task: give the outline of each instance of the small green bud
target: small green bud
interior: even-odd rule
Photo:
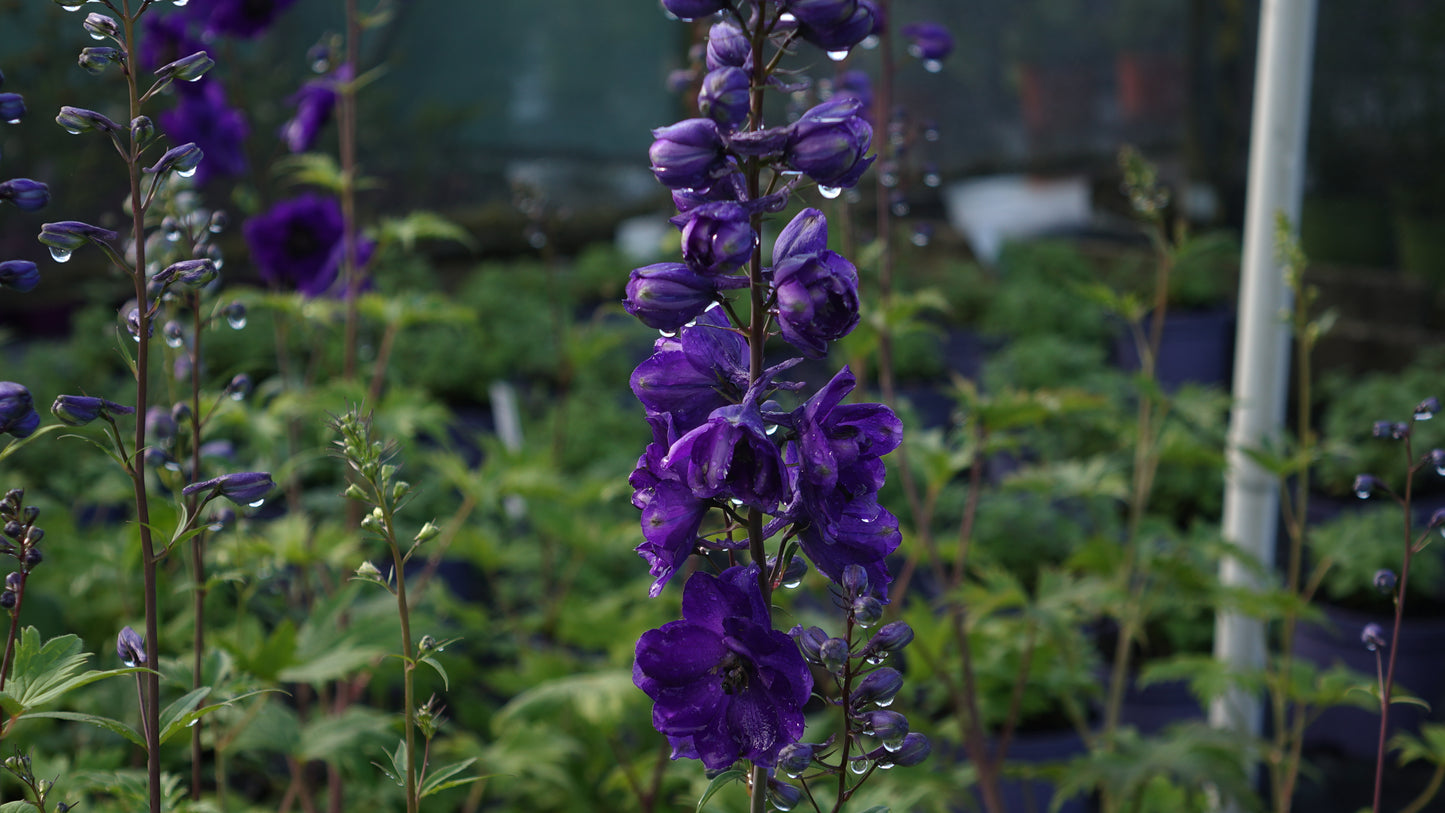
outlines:
[[[382,575],[378,568],[369,561],[364,561],[355,571],[356,578],[371,581],[382,582]]]
[[[393,501],[399,501],[411,491],[411,484],[405,481],[398,481],[393,485],[392,497]]]
[[[430,521],[429,521],[416,533],[414,541],[418,544],[424,543],[436,537],[441,532],[440,528]]]
[[[352,499],[364,501],[368,498],[364,489],[359,484],[353,483],[348,485],[344,493],[345,497]]]

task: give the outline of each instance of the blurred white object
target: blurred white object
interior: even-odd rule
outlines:
[[[978,258],[990,264],[996,263],[1003,244],[1009,239],[1027,237],[1085,227],[1093,221],[1089,187],[1084,175],[1048,179],[1025,175],[999,175],[968,180],[950,184],[943,192],[948,219],[953,228],[965,237]]]
[[[627,219],[618,224],[615,234],[615,245],[630,262],[647,263],[657,260],[663,255],[670,236],[675,246],[677,229],[670,224],[666,217],[651,214]]]

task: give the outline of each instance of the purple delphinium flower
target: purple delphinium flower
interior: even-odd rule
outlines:
[[[702,572],[692,575],[683,589],[683,618],[644,633],[639,640],[633,669],[634,683],[654,701],[653,724],[673,746],[673,757],[697,758],[710,770],[726,769],[742,757],[761,767],[774,765],[780,748],[799,740],[805,730],[802,709],[812,691],[812,675],[790,636],[772,628],[768,609],[759,590],[757,565],[727,569],[719,578]]]
[[[801,37],[826,51],[832,52],[849,50],[871,35],[881,33],[885,23],[882,11],[872,0],[788,0],[786,5],[798,20],[798,30]]]
[[[711,71],[704,76],[698,96],[699,112],[715,121],[724,130],[730,131],[746,122],[750,112],[750,85],[748,75],[742,68],[726,66]]]
[[[872,120],[871,116],[874,98],[871,79],[866,71],[855,69],[843,72],[835,81],[833,94],[829,100],[852,99],[858,100],[859,105],[859,115],[872,125]]]
[[[308,152],[314,146],[322,128],[330,121],[339,97],[336,87],[338,82],[349,81],[350,75],[345,65],[331,75],[306,82],[291,99],[296,111],[292,118],[282,125],[281,137],[290,153]]]
[[[703,424],[682,435],[670,448],[659,464],[686,484],[695,497],[702,499],[731,499],[766,512],[771,512],[784,500],[787,478],[779,450],[768,435],[759,408],[749,400],[741,404],[731,404],[714,410]]]
[[[32,396],[26,387],[14,382],[0,381],[0,434],[9,434],[17,438],[25,438],[32,434],[39,427],[40,419],[34,408]]]
[[[722,10],[728,6],[727,0],[662,0],[663,7],[672,14],[682,19],[695,19],[709,16]]]
[[[654,353],[637,367],[631,377],[632,390],[650,414],[668,414],[678,434],[682,434],[701,424],[714,409],[740,400],[748,386],[748,356],[746,341],[730,328],[725,312],[720,308],[712,308],[700,315],[693,324],[681,329],[676,337],[662,337],[654,344]]]
[[[920,22],[903,25],[902,34],[909,40],[908,53],[912,56],[926,62],[939,62],[947,57],[953,50],[954,41],[947,29],[937,23],[927,22]]]
[[[872,128],[860,114],[862,106],[858,99],[843,97],[825,102],[809,110],[792,127],[786,151],[786,160],[789,167],[806,175],[820,185],[845,188],[854,186],[876,156],[864,158],[871,143]]]
[[[312,297],[324,294],[336,283],[342,260],[344,227],[340,205],[335,199],[309,193],[277,204],[269,210],[245,221],[243,232],[262,279],[274,287],[293,289]],[[362,266],[366,263],[375,244],[369,240],[357,239],[357,260]]]
[[[269,29],[279,15],[290,6],[294,4],[295,0],[210,0],[210,2],[189,4],[184,13],[197,23],[206,37],[222,36],[244,38],[254,38]]]
[[[103,398],[87,396],[69,395],[62,394],[56,398],[51,408],[52,414],[61,422],[70,426],[82,426],[90,423],[103,415],[118,415],[134,413],[135,409]]]
[[[637,467],[629,478],[629,484],[635,489],[631,503],[641,511],[641,526],[644,539],[634,550],[648,563],[650,572],[655,578],[649,594],[655,598],[698,546],[700,524],[712,505],[711,501],[696,497],[686,485],[661,466],[661,461],[676,438],[670,415],[650,415],[648,419],[653,428],[654,440],[639,459]]]
[[[706,64],[710,72],[723,67],[734,67],[750,71],[752,67],[751,44],[741,29],[733,21],[723,20],[713,25],[709,31],[706,50]]]
[[[773,284],[776,300],[775,311],[782,337],[809,358],[820,358],[826,355],[828,343],[846,336],[859,322],[858,278],[855,267],[841,255],[824,249],[816,253],[792,256],[773,267]]]
[[[686,224],[682,227],[682,250],[684,259],[688,266],[698,273],[712,276],[733,273],[750,260],[758,239],[751,225],[747,209],[735,202],[715,202],[701,205],[688,212]]]
[[[716,300],[719,280],[698,274],[685,264],[668,262],[651,265],[632,270],[626,289],[624,308],[649,327],[666,331],[676,330],[697,317]]]
[[[205,80],[197,92],[181,94],[176,107],[158,115],[157,121],[161,129],[176,143],[193,142],[204,152],[206,159],[196,167],[195,182],[199,187],[216,177],[236,177],[246,172],[247,164],[244,145],[249,129],[244,113],[228,105],[222,84]]]
[[[0,183],[0,201],[7,201],[23,211],[32,212],[45,207],[48,203],[50,198],[48,188],[45,184],[27,178],[16,178]]]
[[[714,182],[716,173],[726,165],[723,141],[716,122],[710,119],[696,118],[653,130],[655,140],[649,151],[653,173],[664,186],[675,189],[682,188],[696,189],[710,187]]]
[[[25,115],[26,111],[23,96],[17,93],[0,93],[0,121],[11,123],[17,122]]]
[[[146,663],[146,648],[144,638],[131,627],[126,625],[117,636],[116,652],[119,658],[127,667],[133,667]]]

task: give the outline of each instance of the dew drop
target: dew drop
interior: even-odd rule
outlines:
[[[903,742],[901,738],[900,739],[884,741],[883,746],[888,752],[898,752],[903,746]]]
[[[923,133],[925,141],[930,142],[937,142],[940,138],[940,133],[937,127],[933,126],[929,126],[924,129]]]
[[[257,508],[261,507],[264,503],[266,499],[262,498],[248,503],[249,507],[253,508]],[[233,400],[241,400],[233,395]]]
[[[885,699],[879,699],[875,701],[876,705],[881,708],[885,708],[889,706],[893,703],[893,699],[894,698],[890,697]]]
[[[886,761],[879,763],[879,767],[883,770],[889,770],[894,767],[894,763]]]
[[[22,120],[19,118],[6,119],[6,123],[11,124],[17,124]]]
[[[886,171],[881,174],[880,179],[881,183],[887,188],[893,188],[897,186],[899,181],[899,175],[894,171]]]
[[[910,206],[906,200],[900,200],[893,201],[890,207],[891,212],[896,216],[901,217],[906,216],[911,211]]]
[[[78,135],[82,133],[82,129],[68,126],[62,126],[66,131],[73,135]],[[13,119],[10,123],[17,123]]]
[[[186,170],[177,170],[177,176],[184,178],[188,178],[192,177],[196,174],[197,168],[193,167]]]
[[[1367,488],[1363,488],[1355,490],[1355,496],[1362,500],[1366,500],[1370,498],[1372,492]]]
[[[940,173],[935,170],[925,172],[923,179],[925,185],[932,188],[940,187],[942,179]]]
[[[1416,421],[1427,421],[1432,419],[1435,413],[1427,410],[1423,410],[1419,411],[1416,411],[1413,416]]]
[[[921,225],[915,229],[910,239],[912,244],[918,247],[925,247],[930,243],[932,230]]]
[[[326,73],[329,67],[329,61],[323,57],[312,62],[311,69],[314,73],[321,74]]]
[[[96,41],[105,41],[106,37],[104,34],[97,33],[92,31],[93,32],[89,32],[89,36]]]
[[[793,580],[782,583],[782,587],[786,589],[797,589],[801,584],[801,580]],[[795,779],[797,775],[793,775]]]
[[[880,38],[876,35],[871,34],[863,40],[862,40],[860,44],[864,49],[871,50],[879,46]]]
[[[168,347],[175,349],[180,348],[184,343],[183,337],[179,334],[174,334],[168,333],[165,337],[165,342]]]
[[[243,401],[247,393],[241,390],[237,390],[230,393],[229,394],[230,399],[237,402]]]
[[[827,52],[828,58],[835,62],[839,62],[844,60],[848,57],[850,52],[847,50],[841,50],[837,51],[831,51]]]
[[[942,69],[943,65],[941,61],[930,59],[925,61],[924,59],[923,66],[927,72],[938,74]]]
[[[186,6],[189,0],[173,0],[173,5],[176,7],[182,7]]]
[[[790,12],[784,12],[779,15],[778,21],[782,24],[791,24],[797,21],[796,17]]]
[[[677,331],[659,330],[659,334],[664,338],[674,338],[678,335]]]
[[[239,330],[243,329],[247,323],[247,319],[245,315],[227,315],[227,323],[232,329]]]
[[[887,660],[887,653],[877,653],[866,658],[865,661],[869,666],[879,666]]]
[[[1445,466],[1438,466],[1435,470],[1439,476],[1445,477]]]
[[[795,779],[799,778],[802,774],[802,771],[785,770],[785,774],[790,778]]]
[[[186,726],[187,728],[191,728],[196,726],[199,721],[199,718],[195,718],[188,722]]]
[[[62,263],[68,262],[71,259],[73,251],[52,246],[50,249],[50,253],[55,262]]]
[[[842,191],[841,187],[820,186],[818,188],[819,193],[825,198],[830,200],[838,198]]]
[[[871,761],[859,759],[850,763],[850,771],[856,774],[865,774],[871,766]]]

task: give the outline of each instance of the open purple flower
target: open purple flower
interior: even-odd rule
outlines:
[[[269,29],[276,19],[285,9],[294,4],[295,0],[210,0],[210,2],[190,4],[184,12],[199,24],[206,37],[224,36],[244,38],[254,38]]]
[[[820,358],[826,355],[828,343],[846,336],[859,322],[858,276],[855,267],[841,255],[825,250],[812,254],[792,255],[773,268],[773,285],[776,295],[776,312],[779,328],[784,339],[810,358]]]
[[[768,436],[760,411],[754,402],[747,400],[741,404],[731,404],[714,410],[703,424],[686,433],[675,442],[660,465],[686,484],[695,497],[702,499],[734,499],[748,506],[767,512],[773,511],[784,498],[787,480],[779,450]]]
[[[748,359],[746,342],[731,327],[722,308],[712,308],[697,317],[694,323],[681,329],[677,337],[659,339],[655,344],[655,353],[638,366],[631,377],[631,389],[650,413],[669,415],[678,434],[684,433],[701,424],[713,410],[741,399],[748,387]]]
[[[792,128],[786,152],[786,161],[789,167],[803,173],[820,185],[843,188],[854,186],[876,157],[864,157],[871,144],[872,128],[860,114],[862,107],[859,99],[844,97],[834,99],[809,109]]]
[[[708,770],[724,770],[741,758],[762,766],[774,766],[780,749],[799,740],[805,730],[802,709],[812,690],[812,676],[794,641],[785,633],[774,630],[758,586],[756,566],[729,568],[718,577],[698,572],[688,579],[682,599],[683,619],[646,632],[639,639],[633,671],[634,683],[654,701],[653,724],[673,745],[673,757],[698,758]]]
[[[200,187],[217,177],[238,177],[247,170],[247,161],[243,146],[250,129],[243,112],[228,105],[223,86],[219,83],[207,81],[196,93],[181,94],[176,108],[159,114],[157,121],[162,130],[177,144],[193,142],[206,156],[195,168],[195,183]]]
[[[312,297],[324,294],[336,284],[343,257],[343,219],[340,205],[335,199],[309,193],[277,204],[269,210],[246,221],[242,229],[263,281],[275,287],[293,289]],[[365,266],[375,245],[371,240],[357,239],[357,262]]]
[[[10,434],[17,438],[25,438],[32,434],[39,427],[40,419],[33,405],[33,399],[27,388],[15,382],[0,381],[0,434]]]

